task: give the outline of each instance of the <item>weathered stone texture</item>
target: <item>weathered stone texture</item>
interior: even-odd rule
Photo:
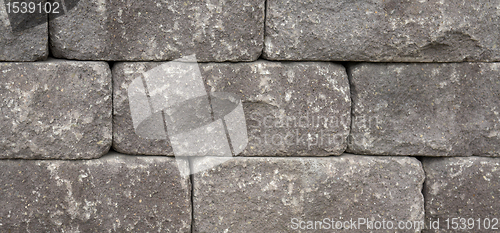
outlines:
[[[178,162],[171,158],[147,157],[134,157],[115,154],[111,154],[102,158],[84,161],[68,161],[4,160],[0,161],[0,211],[0,232],[190,232],[191,224],[190,179],[179,177]],[[180,165],[188,168],[186,161]]]
[[[20,13],[14,14],[11,5],[10,15],[7,3],[21,2],[22,1],[0,0],[0,61],[30,61],[45,60],[48,55],[48,31],[47,14],[24,14]],[[35,3],[45,3],[45,0],[36,0]]]
[[[91,0],[89,1],[80,1],[77,6],[66,14],[50,21],[51,48],[54,56],[71,59],[86,60],[148,61],[160,61],[171,60],[195,53],[200,61],[253,61],[259,57],[263,49],[265,0],[242,0],[226,2],[216,1],[162,1],[158,0],[146,1],[135,0],[131,1],[109,1]]]
[[[50,60],[45,62],[27,63],[0,63],[0,108],[1,112],[0,121],[0,129],[2,133],[0,137],[1,158],[46,159],[81,159],[98,158],[108,151],[112,142],[112,106],[111,73],[108,63],[100,62],[80,62],[57,60]]]
[[[264,57],[273,60],[314,60],[359,61],[416,62],[500,61],[500,15],[499,10],[500,0],[483,0],[467,2],[461,1],[424,1],[370,0],[354,1],[342,0],[336,1],[270,0],[267,4],[266,31]]]
[[[199,64],[208,92],[227,92],[235,94],[242,99],[249,141],[248,145],[241,155],[252,156],[263,156],[276,155],[280,156],[293,155],[310,156],[339,155],[345,151],[350,125],[350,103],[349,86],[346,71],[342,66],[331,63],[321,62],[286,63],[263,61],[259,61],[251,63],[203,63]],[[135,134],[131,114],[127,91],[128,87],[133,80],[162,63],[117,63],[113,68],[114,84],[114,90],[113,146],[115,150],[129,154],[173,155],[172,149],[169,144],[168,140],[153,140],[141,138]]]
[[[304,221],[322,221],[326,218],[343,221],[352,219],[356,221],[360,218],[368,218],[374,221],[424,221],[424,202],[421,190],[424,179],[424,173],[419,161],[413,158],[403,157],[384,157],[344,155],[340,157],[317,158],[235,158],[211,169],[195,174],[193,178],[194,232],[307,232],[311,230],[295,230],[294,218]],[[372,232],[361,225],[360,229],[345,230],[351,232]],[[195,160],[192,166],[203,166],[205,161],[200,164]],[[398,232],[419,232],[416,230],[403,230]],[[388,229],[374,232],[396,232]]]
[[[500,227],[500,204],[499,200],[500,194],[500,158],[472,157],[455,157],[453,158],[427,158],[423,160],[423,164],[426,176],[424,189],[426,221],[428,232],[497,232]],[[436,222],[439,218],[439,230],[436,230]],[[434,228],[430,229],[429,222],[434,222]],[[456,220],[457,225],[453,224],[453,218],[461,218]],[[462,218],[466,220],[465,231],[464,227]]]
[[[350,70],[352,76],[351,85],[351,91],[353,103],[353,122],[348,144],[348,151],[357,154],[391,155],[440,156],[500,156],[500,63],[447,63],[445,64],[360,64],[352,66]]]

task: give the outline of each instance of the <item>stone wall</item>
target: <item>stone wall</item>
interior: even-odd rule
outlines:
[[[457,1],[372,1],[236,0],[232,1],[116,0],[0,0],[0,178],[0,232],[397,232],[498,232],[500,212],[500,0]]]

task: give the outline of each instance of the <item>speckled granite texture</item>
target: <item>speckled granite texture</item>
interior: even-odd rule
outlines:
[[[111,72],[107,63],[101,62],[79,62],[52,59],[44,62],[22,63],[0,63],[0,95],[2,100],[0,104],[0,127],[2,134],[0,138],[1,158],[42,159],[84,159],[99,158],[109,150],[112,140],[112,109]]]
[[[135,61],[158,61],[173,60],[187,55],[196,54],[199,61],[253,61],[259,57],[263,49],[265,0],[211,1],[162,1],[158,0],[144,1],[137,0],[129,1],[112,1],[90,0],[80,2],[66,14],[50,20],[50,43],[52,52],[55,57],[82,60]]]

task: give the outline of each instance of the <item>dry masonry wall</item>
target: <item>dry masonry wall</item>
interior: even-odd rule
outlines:
[[[297,0],[205,1],[31,0],[0,0],[0,218],[0,232],[409,232],[498,232],[500,179],[500,0],[460,1],[307,1]]]

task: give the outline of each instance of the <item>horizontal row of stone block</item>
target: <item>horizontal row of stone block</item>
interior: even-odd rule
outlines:
[[[270,60],[361,61],[422,62],[500,61],[500,21],[499,12],[500,0],[482,0],[467,4],[462,1],[364,1],[355,2],[344,0],[331,2],[319,1],[315,2],[298,0],[281,1],[275,0],[241,0],[228,2],[218,1],[203,2],[199,1],[178,2],[173,0],[163,1],[125,1],[114,2],[99,0],[82,1],[78,0],[33,0],[33,12],[19,3],[28,1],[0,0],[0,61],[27,61],[42,60],[47,57],[49,44],[53,55],[60,58],[83,60],[129,61],[164,61],[177,59],[185,55],[197,53],[199,61],[211,62],[232,61],[256,61],[261,55]]]
[[[216,146],[232,141],[232,155],[249,156],[318,156],[339,155],[346,151],[356,154],[418,156],[500,156],[500,63],[383,64],[361,63],[348,66],[348,73],[342,65],[325,62],[283,62],[261,61],[249,63],[191,63],[187,62],[141,63],[123,62],[114,64],[111,70],[106,62],[85,62],[58,60],[50,60],[45,62],[25,63],[0,63],[0,107],[2,114],[0,119],[2,158],[47,159],[83,159],[98,158],[107,152],[112,145],[115,150],[127,154],[158,155],[219,155],[214,152],[223,150]],[[211,115],[216,110],[210,109],[206,119],[200,118],[203,108],[196,110],[196,104],[215,106],[214,97],[212,102],[186,103],[217,92],[231,93],[233,99],[241,99],[240,121]],[[186,143],[203,147],[204,143],[208,143],[204,151],[175,153],[176,149],[190,147]],[[184,75],[185,70],[195,72],[200,81]],[[172,124],[166,117],[176,116],[181,125]],[[181,139],[175,131],[190,132]],[[156,133],[158,137],[143,136]],[[186,67],[175,67],[183,63]]]
[[[481,157],[439,158],[425,158],[422,163],[415,158],[405,157],[343,155],[339,157],[317,158],[233,158],[217,166],[202,170],[192,176],[183,176],[184,171],[204,165],[197,159],[188,160],[151,156],[147,157],[123,155],[113,153],[99,159],[74,161],[50,160],[0,160],[0,175],[0,228],[2,232],[154,232],[260,232],[283,232],[348,229],[354,232],[419,232],[424,228],[432,232],[456,232],[462,219],[469,221],[466,229],[476,232],[497,232],[500,204],[497,200],[500,195],[500,159]]]

